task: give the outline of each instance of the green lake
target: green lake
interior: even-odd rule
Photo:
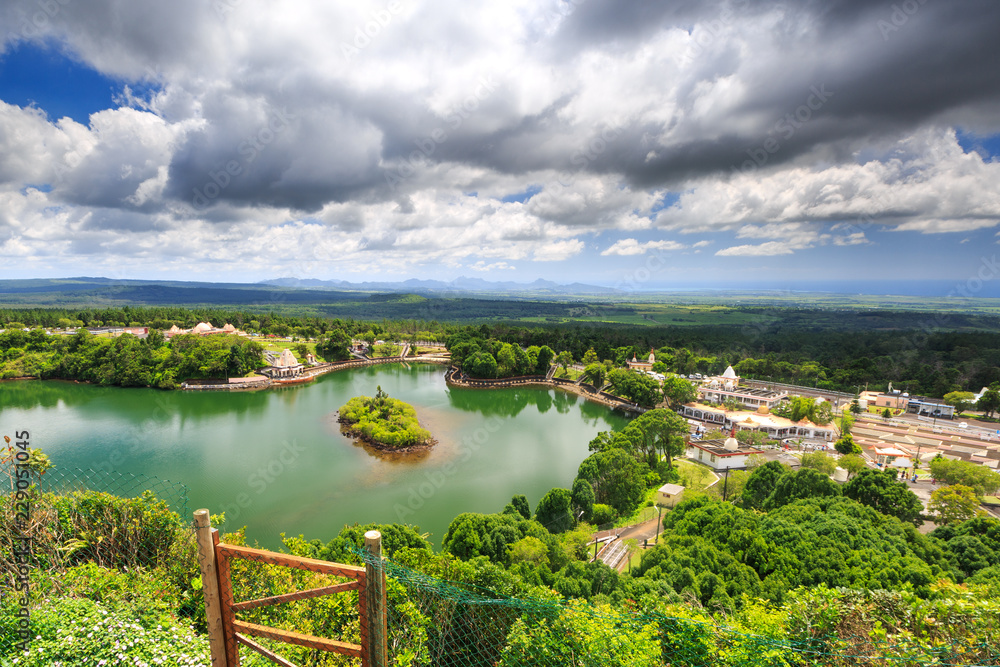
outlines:
[[[621,429],[629,417],[562,390],[533,387],[488,390],[447,387],[442,366],[392,364],[326,374],[311,384],[252,392],[190,392],[102,387],[55,381],[0,382],[0,435],[29,430],[31,446],[44,450],[62,473],[84,468],[111,473],[108,484],[117,473],[142,474],[184,484],[189,488],[188,511],[207,506],[212,513],[227,512],[226,530],[246,525],[249,540],[271,548],[278,546],[281,532],[329,541],[346,523],[397,522],[415,524],[439,545],[451,519],[461,512],[499,512],[514,494],[525,494],[533,508],[551,487],[569,487],[591,439],[600,431]],[[341,434],[335,411],[354,395],[373,395],[378,384],[390,395],[414,405],[420,420],[438,442],[430,451],[397,457],[366,449]]]

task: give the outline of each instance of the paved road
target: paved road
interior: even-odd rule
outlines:
[[[624,529],[617,529],[613,531],[605,531],[597,534],[598,537],[609,537],[617,533],[617,537],[610,540],[599,550],[597,558],[612,568],[622,571],[629,565],[624,540],[629,539],[635,539],[640,548],[645,540],[651,540],[656,536],[658,519],[653,519]]]

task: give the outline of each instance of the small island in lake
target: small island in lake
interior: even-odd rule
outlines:
[[[434,444],[430,432],[419,425],[415,409],[405,402],[390,397],[378,386],[375,397],[358,396],[353,398],[340,408],[338,421],[345,426],[345,434],[358,438],[376,448],[391,451],[411,451],[426,448]]]

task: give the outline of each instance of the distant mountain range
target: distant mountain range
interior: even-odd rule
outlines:
[[[258,284],[290,288],[344,291],[369,291],[442,294],[446,293],[499,294],[542,296],[601,295],[621,295],[623,291],[612,288],[576,283],[565,285],[540,279],[530,283],[520,283],[508,281],[492,282],[476,278],[462,277],[449,281],[411,279],[400,282],[367,282],[355,283],[339,280],[300,279],[287,277],[264,281]]]

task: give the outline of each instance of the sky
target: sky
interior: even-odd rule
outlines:
[[[928,284],[929,293],[1000,294],[1000,4],[992,0],[708,0],[308,1],[262,0],[6,0],[0,17],[0,278],[103,276],[113,278],[251,282],[281,277],[350,281],[475,278],[490,280],[578,282],[640,290],[699,287],[803,289],[824,285]]]

